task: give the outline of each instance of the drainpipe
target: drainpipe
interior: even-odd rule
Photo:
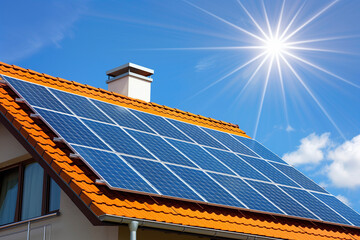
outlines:
[[[132,221],[127,225],[129,225],[130,233],[130,240],[136,240],[136,232],[138,228],[139,222],[137,221]]]

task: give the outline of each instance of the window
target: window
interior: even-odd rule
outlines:
[[[6,169],[7,170],[0,170],[0,225],[8,224],[13,222],[25,220],[58,211],[60,204],[60,189],[56,183],[47,175],[39,164],[35,162],[29,162],[25,163],[21,163]]]

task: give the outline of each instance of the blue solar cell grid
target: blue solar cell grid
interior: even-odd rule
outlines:
[[[307,208],[324,221],[334,222],[344,224],[349,224],[348,222],[339,215],[319,201],[314,197],[306,191],[287,187],[280,187],[285,191],[304,206]]]
[[[192,142],[192,141],[162,117],[134,110],[129,110],[143,120],[146,123],[154,130],[160,135],[178,139]]]
[[[188,136],[198,143],[198,144],[205,145],[213,147],[222,149],[226,149],[225,147],[209,135],[199,127],[198,126],[170,119],[169,119],[173,124]]]
[[[124,131],[120,127],[112,125],[103,124],[87,120],[83,120],[85,124],[89,127],[102,139],[117,152],[141,157],[155,159],[154,157],[139,144],[134,140]]]
[[[304,188],[307,189],[315,191],[327,193],[325,190],[306,177],[301,173],[291,166],[274,163],[269,163],[278,169],[293,180]]]
[[[158,193],[124,162],[115,154],[96,150],[91,149],[77,146],[72,146],[92,167],[99,174],[114,188],[119,188],[151,193]]]
[[[356,226],[360,226],[360,215],[352,209],[340,201],[340,200],[333,196],[317,193],[312,193],[312,194],[331,208],[343,216]]]
[[[261,159],[254,158],[246,156],[240,155],[239,156],[255,168],[262,173],[267,177],[276,183],[290,186],[299,187],[299,185],[297,184],[285,175],[283,174],[272,166],[267,162]]]
[[[201,201],[203,200],[193,191],[188,187],[178,178],[159,162],[155,162],[141,159],[123,156],[124,159],[131,165],[144,177],[155,187],[164,195]]]
[[[201,128],[204,130],[214,137],[222,143],[229,148],[234,152],[240,153],[246,155],[257,157],[259,157],[258,155],[254,153],[254,152],[244,145],[231,136],[230,134],[209,129],[205,128]]]
[[[103,102],[92,99],[90,100],[111,118],[111,119],[119,125],[125,127],[148,132],[153,133],[153,131],[151,130],[127,109],[123,107]]]
[[[236,155],[236,154],[210,148],[206,148],[210,153],[225,164],[240,176],[243,177],[255,179],[265,181],[269,181],[268,179],[264,177],[261,173],[257,171],[252,167]]]
[[[53,89],[49,90],[62,101],[70,110],[74,112],[75,115],[82,117],[91,119],[108,123],[114,123],[107,117],[90,102],[87,98],[73,94]]]
[[[246,207],[234,198],[203,172],[199,170],[192,169],[176,166],[169,165],[170,168],[181,178],[186,182],[208,201],[208,202],[218,204],[230,206],[241,207],[243,208]]]
[[[60,134],[67,142],[76,144],[81,145],[108,150],[111,150],[93,133],[81,122],[75,117],[70,116],[41,109],[35,108],[36,111]]]
[[[199,201],[203,199],[207,202],[274,213],[284,213],[289,215],[339,223],[360,226],[360,215],[331,195],[328,195],[326,191],[259,143],[254,140],[134,110],[30,83],[9,77],[3,76],[6,80],[73,149],[82,156],[85,162],[113,188],[156,194]]]
[[[69,112],[64,105],[60,102],[50,93],[48,89],[42,86],[9,77],[3,76],[17,91],[22,97],[28,101],[31,106],[35,107],[35,106],[57,111],[70,114],[70,110]]]
[[[267,200],[254,190],[252,188],[239,178],[228,176],[212,173],[210,173],[211,177],[212,177],[223,186],[231,192],[240,200],[251,209],[268,212],[277,213],[283,213]]]
[[[170,143],[184,154],[203,169],[218,172],[229,174],[234,174],[234,173],[204,150],[199,146],[190,143],[182,142],[174,140],[170,140]]]
[[[307,218],[318,219],[318,218],[292,199],[282,191],[276,186],[272,184],[270,184],[259,182],[249,180],[245,180],[272,202],[276,205],[280,207],[286,213],[290,215],[302,217]]]
[[[286,164],[286,162],[284,161],[276,155],[266,148],[260,144],[256,141],[248,138],[242,137],[235,135],[231,135],[234,137],[249,148],[265,159],[271,160],[277,162],[283,163]]]
[[[196,167],[195,165],[169,144],[159,136],[152,135],[139,132],[130,130],[126,130],[136,139],[151,152],[162,161],[167,162],[178,164],[186,166]]]

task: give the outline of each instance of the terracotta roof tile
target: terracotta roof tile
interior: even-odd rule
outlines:
[[[25,104],[16,103],[14,93],[6,86],[0,84],[0,110],[13,124],[43,158],[62,179],[82,200],[85,205],[90,207],[91,211],[98,216],[109,214],[125,217],[135,218],[182,225],[250,234],[287,239],[360,239],[360,230],[349,227],[342,227],[335,225],[314,223],[307,221],[231,209],[211,206],[204,204],[199,204],[177,200],[152,197],[138,194],[111,190],[104,186],[100,186],[95,183],[96,176],[86,166],[78,161],[71,159],[66,155],[66,151],[53,142],[46,127],[30,118]],[[146,103],[103,90],[38,73],[33,71],[6,64],[0,62],[0,73],[68,91],[91,97],[112,103],[161,115],[241,135],[244,133],[235,125],[200,116],[152,103]]]

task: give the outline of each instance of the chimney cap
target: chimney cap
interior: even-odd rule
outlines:
[[[129,72],[135,73],[143,76],[148,77],[154,74],[154,70],[153,70],[130,62],[123,65],[107,71],[106,74],[110,77],[115,77],[123,74]]]

